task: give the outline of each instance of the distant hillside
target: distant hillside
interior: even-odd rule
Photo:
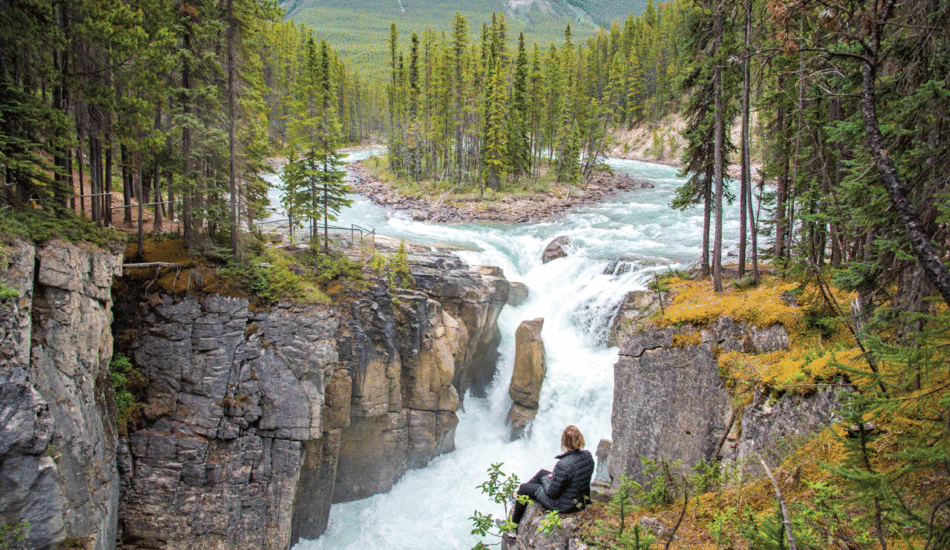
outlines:
[[[467,18],[472,36],[478,36],[483,22],[490,22],[492,13],[504,13],[509,26],[509,44],[515,44],[519,31],[524,31],[528,43],[536,42],[543,46],[562,43],[564,28],[570,23],[575,42],[580,42],[594,35],[599,27],[609,27],[611,20],[624,20],[631,11],[637,16],[645,8],[646,0],[618,0],[607,2],[600,0],[281,0],[281,5],[287,12],[287,17],[312,26],[319,37],[325,39],[363,73],[372,76],[384,75],[387,59],[387,42],[391,23],[395,22],[400,33],[400,43],[405,46],[412,31],[420,32],[427,26],[435,30],[449,32],[456,11]]]

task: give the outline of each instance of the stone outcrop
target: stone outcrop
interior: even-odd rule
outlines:
[[[666,303],[668,293],[664,292],[659,294],[653,291],[643,290],[645,291],[631,291],[626,294],[612,320],[608,335],[608,346],[619,346],[624,336],[642,329],[649,318],[661,309],[662,305]]]
[[[567,250],[571,243],[571,239],[566,236],[559,236],[550,242],[546,247],[542,253],[542,263],[545,264],[553,260],[565,257],[569,254]]]
[[[547,512],[541,505],[532,502],[526,509],[515,535],[505,535],[502,539],[501,550],[585,550],[589,547],[581,541],[580,527],[577,518],[577,514],[561,514],[561,527],[553,529],[549,534],[545,534],[542,528],[542,523]]]
[[[281,305],[263,310],[251,308],[246,299],[209,295],[201,297],[127,296],[120,308],[126,318],[118,329],[127,335],[135,363],[149,381],[148,400],[142,407],[142,418],[122,446],[120,465],[124,478],[122,532],[126,548],[190,548],[200,538],[204,548],[286,548],[302,538],[317,538],[325,529],[331,504],[365,497],[388,490],[409,469],[425,466],[432,458],[453,449],[458,406],[465,384],[480,384],[477,358],[495,352],[498,314],[507,300],[507,282],[496,268],[470,268],[451,255],[426,252],[409,257],[416,290],[391,291],[382,282],[364,290],[350,290],[334,307]]]
[[[516,306],[520,305],[526,301],[529,295],[529,289],[524,283],[518,282],[509,282],[509,298],[507,303],[512,306]]]
[[[540,394],[546,370],[545,350],[541,332],[544,320],[538,319],[523,321],[516,330],[515,339],[515,353],[514,366],[509,387],[509,395],[513,401],[507,417],[512,439],[519,439],[536,415],[539,407]]]
[[[788,335],[780,325],[765,328],[751,327],[724,317],[703,330],[690,327],[656,329],[651,327],[626,336],[615,369],[614,401],[611,421],[613,438],[608,470],[615,486],[623,473],[640,484],[647,481],[639,456],[657,462],[679,460],[684,468],[690,469],[698,462],[711,460],[719,456],[733,421],[732,399],[719,375],[713,348],[762,353],[788,348]]]
[[[418,290],[442,306],[443,311],[466,326],[465,344],[461,346],[461,355],[456,358],[456,368],[452,381],[461,400],[468,391],[477,397],[485,397],[488,385],[493,377],[499,354],[497,350],[501,335],[497,320],[509,297],[509,284],[500,268],[493,266],[467,266],[455,256],[438,252],[428,253],[415,253],[411,255],[412,273]]]
[[[722,453],[724,466],[740,472],[743,476],[757,477],[763,474],[756,455],[760,455],[773,464],[778,464],[791,452],[802,439],[821,430],[837,421],[836,411],[841,405],[840,396],[852,389],[848,386],[841,385],[820,389],[813,394],[805,396],[787,393],[772,404],[758,396],[754,403],[744,408],[741,415],[741,420],[730,433]]]
[[[108,368],[112,352],[112,306],[110,290],[113,276],[121,272],[121,256],[112,251],[54,241],[38,248],[24,242],[4,247],[0,282],[19,291],[19,299],[0,304],[0,475],[3,490],[0,494],[0,523],[13,525],[28,522],[25,545],[34,549],[54,548],[68,538],[82,543],[86,549],[114,548],[120,483],[115,460],[116,440],[114,402]]]
[[[201,298],[152,295],[136,322],[138,333],[128,346],[135,364],[149,382],[147,400],[142,406],[144,421],[128,435],[120,449],[120,464],[123,474],[122,538],[127,547],[190,548],[199,536],[204,548],[288,548],[293,516],[306,512],[307,503],[296,500],[299,479],[320,462],[315,444],[334,428],[322,422],[327,389],[339,360],[334,343],[339,317],[326,307],[296,307],[286,303],[271,310],[252,312],[246,299],[209,295]]]

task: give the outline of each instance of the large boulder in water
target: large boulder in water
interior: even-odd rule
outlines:
[[[553,260],[568,256],[566,247],[570,246],[571,240],[568,236],[559,236],[549,243],[542,253],[542,263],[545,264]]]
[[[515,362],[508,394],[514,402],[509,412],[509,423],[513,440],[519,438],[537,413],[540,393],[546,370],[544,344],[540,333],[543,325],[543,317],[522,322],[516,332],[516,341]]]

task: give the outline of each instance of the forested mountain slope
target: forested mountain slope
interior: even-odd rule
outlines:
[[[529,43],[536,42],[543,46],[562,40],[565,27],[569,23],[576,39],[582,40],[594,35],[600,27],[608,28],[613,20],[621,22],[632,12],[637,17],[645,8],[647,0],[626,0],[615,2],[600,2],[592,0],[283,0],[280,4],[286,11],[287,17],[312,26],[318,38],[325,38],[357,67],[371,75],[381,74],[387,61],[384,53],[391,23],[395,24],[407,36],[413,31],[420,32],[427,26],[437,31],[449,31],[449,25],[456,11],[467,18],[475,34],[483,22],[490,22],[492,13],[504,13],[513,37],[523,30]]]

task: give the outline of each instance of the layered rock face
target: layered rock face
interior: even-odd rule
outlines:
[[[512,439],[520,438],[527,427],[537,414],[540,394],[546,370],[545,350],[541,332],[543,325],[543,318],[521,322],[514,337],[516,341],[514,366],[509,387],[509,396],[514,400],[507,416]]]
[[[349,293],[336,307],[283,305],[264,311],[252,311],[246,300],[209,295],[199,299],[153,295],[123,305],[128,327],[139,327],[129,342],[137,366],[150,381],[142,425],[130,433],[119,460],[124,478],[122,532],[126,547],[137,548],[213,548],[285,548],[302,538],[315,538],[325,531],[330,505],[389,490],[408,469],[426,465],[431,458],[453,449],[461,380],[477,380],[475,356],[490,349],[498,314],[507,299],[507,281],[483,269],[469,268],[450,255],[429,254],[409,258],[418,289],[391,292],[383,286]]]
[[[815,433],[839,420],[836,414],[841,405],[841,395],[853,390],[849,386],[841,385],[823,388],[808,396],[786,394],[772,404],[760,398],[742,410],[740,429],[733,429],[728,438],[722,452],[724,466],[729,467],[740,474],[739,479],[763,475],[758,460],[759,455],[774,464],[780,463],[788,453],[792,452],[801,439]]]
[[[611,420],[613,437],[608,470],[616,487],[622,474],[641,484],[648,480],[639,456],[656,462],[680,460],[684,468],[691,468],[700,461],[709,461],[721,455],[733,420],[731,397],[719,375],[713,348],[763,353],[788,348],[788,335],[780,325],[765,328],[751,327],[723,317],[711,326],[700,329],[690,327],[657,329],[650,328],[628,335],[624,340],[615,369],[614,403]]]
[[[18,289],[19,299],[0,305],[0,477],[3,489],[0,493],[0,524],[29,523],[25,544],[30,549],[55,548],[68,537],[94,549],[114,548],[119,489],[115,457],[116,438],[112,389],[107,369],[112,353],[112,320],[111,285],[113,276],[121,273],[121,256],[113,252],[54,241],[40,248],[21,243],[3,248],[5,274],[0,276],[5,286]]]
[[[147,402],[142,406],[146,428],[130,432],[119,452],[123,476],[122,537],[126,546],[145,548],[190,548],[200,541],[201,548],[287,548],[298,482],[308,453],[303,452],[306,443],[323,437],[322,411],[327,386],[338,360],[334,342],[339,319],[325,307],[301,308],[283,305],[267,312],[250,312],[247,300],[209,295],[202,300],[153,295],[130,348],[134,362],[149,382]]]

